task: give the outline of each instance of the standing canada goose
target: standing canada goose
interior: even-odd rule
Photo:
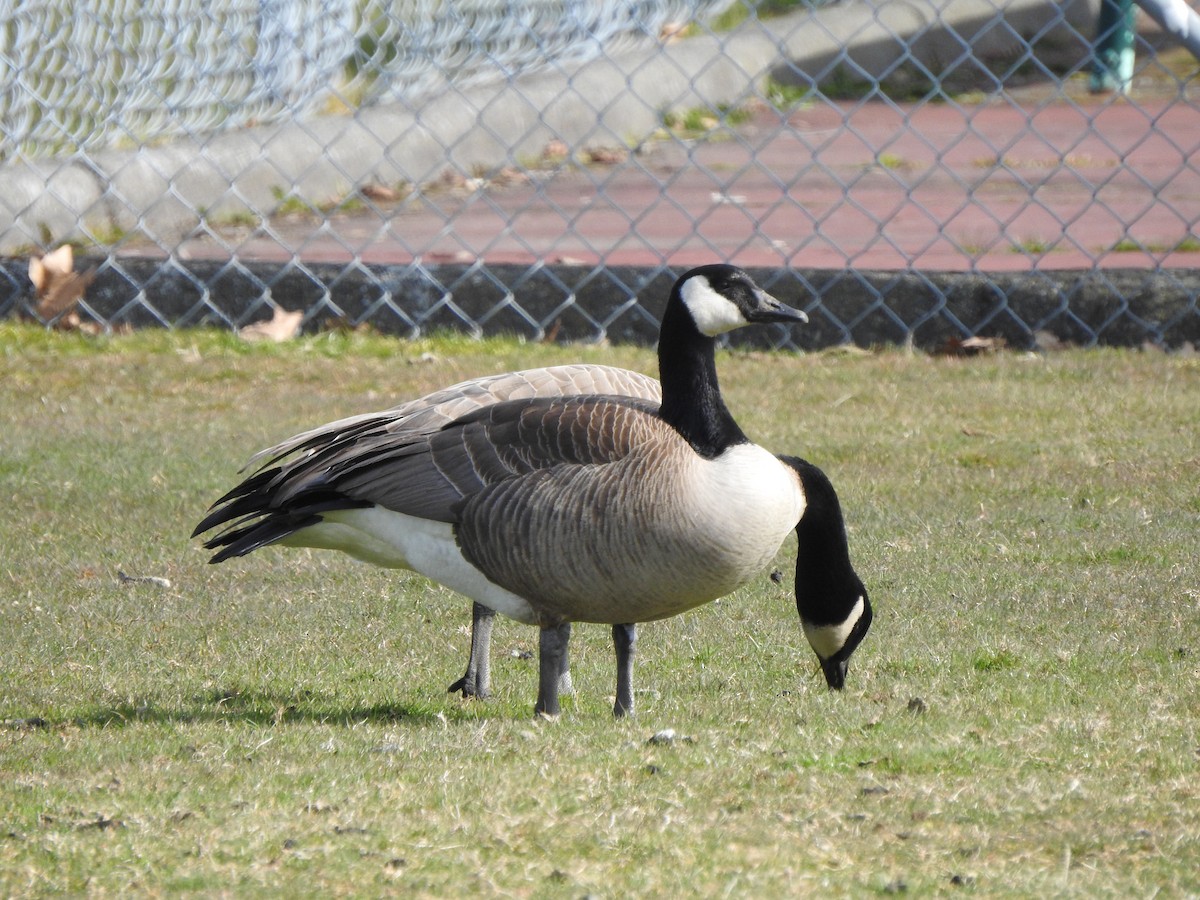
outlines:
[[[670,617],[730,592],[763,568],[801,517],[806,500],[796,471],[748,441],[723,403],[715,370],[715,336],[755,322],[805,322],[805,314],[777,302],[735,266],[715,265],[691,270],[676,282],[665,306],[658,351],[663,404],[615,395],[509,399],[461,416],[424,438],[395,440],[389,429],[392,412],[348,418],[335,433],[323,428],[282,444],[284,455],[304,451],[283,463],[277,454],[218,502],[193,533],[228,526],[205,544],[218,562],[273,543],[335,549],[376,564],[413,569],[508,617],[540,627],[537,714],[558,715],[558,688],[573,620],[609,623],[626,633],[617,640],[619,676],[632,650],[630,623]],[[630,691],[619,683],[618,702]]]

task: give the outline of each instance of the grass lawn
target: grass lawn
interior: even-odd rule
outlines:
[[[757,442],[820,464],[841,492],[855,562],[876,603],[875,627],[853,660],[845,692],[829,693],[800,632],[791,592],[792,543],[780,550],[781,585],[767,577],[702,610],[640,629],[635,719],[611,719],[614,667],[607,628],[578,625],[572,647],[576,692],[556,724],[534,721],[536,631],[504,620],[496,626],[493,700],[468,703],[444,691],[466,664],[468,601],[410,573],[381,571],[330,553],[271,549],[216,567],[188,533],[254,450],[315,424],[384,406],[469,376],[580,359],[655,371],[650,350],[438,340],[413,344],[366,336],[320,336],[284,347],[248,346],[215,332],[151,332],[97,340],[0,324],[0,896],[71,895],[744,896],[913,894],[1112,897],[1200,894],[1200,363],[1195,358],[1113,350],[952,360],[899,353],[721,354],[718,364],[730,408]],[[674,742],[647,740],[670,727]]]

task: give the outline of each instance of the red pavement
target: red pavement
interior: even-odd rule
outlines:
[[[781,128],[779,114],[766,108],[728,136],[686,144],[665,139],[618,163],[568,166],[486,184],[460,182],[412,200],[334,216],[327,222],[285,217],[272,222],[269,235],[228,229],[219,236],[190,239],[179,250],[184,259],[224,258],[285,261],[296,253],[309,262],[436,263],[471,261],[690,266],[720,258],[744,265],[830,268],[1006,271],[1106,267],[1200,266],[1200,251],[1169,252],[1187,238],[1194,248],[1200,235],[1200,108],[1186,101],[1059,97],[1051,102],[994,100],[980,105],[930,104],[902,107],[883,102],[816,105],[791,112]],[[1113,250],[1133,238],[1146,250]]]

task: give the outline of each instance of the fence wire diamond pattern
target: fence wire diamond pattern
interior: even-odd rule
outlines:
[[[66,240],[96,272],[79,313],[102,326],[216,324],[232,328],[270,316],[273,306],[303,309],[310,328],[332,319],[411,334],[439,327],[576,339],[653,340],[663,285],[690,265],[725,259],[752,269],[782,297],[809,309],[812,326],[768,338],[777,347],[908,340],[925,345],[986,333],[1031,346],[1048,333],[1057,341],[1180,344],[1199,340],[1200,109],[1195,101],[1197,60],[1143,13],[1137,18],[1136,65],[1125,92],[1094,93],[1099,0],[969,0],[801,2],[738,0],[597,3],[584,0],[409,0],[163,0],[137,5],[117,0],[0,2],[0,255],[0,313],[33,309],[26,260]]]

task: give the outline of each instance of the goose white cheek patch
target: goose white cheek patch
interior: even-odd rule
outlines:
[[[706,336],[712,337],[745,326],[748,322],[737,305],[713,289],[707,278],[700,276],[695,276],[686,280],[681,289],[681,296],[699,331]]]
[[[841,650],[853,629],[863,614],[864,603],[861,596],[843,623],[824,626],[812,626],[802,623],[804,633],[812,648],[822,660],[826,660]]]

